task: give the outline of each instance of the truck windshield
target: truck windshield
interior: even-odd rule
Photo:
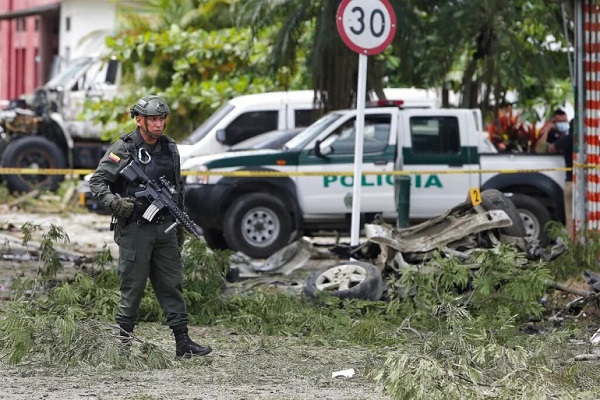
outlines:
[[[285,144],[285,148],[290,149],[301,149],[305,147],[307,143],[308,143],[329,126],[343,116],[343,113],[337,112],[333,112],[324,116],[315,122],[300,133],[295,137]]]
[[[46,83],[44,86],[49,87],[64,87],[75,78],[80,75],[83,70],[87,68],[92,59],[88,57],[84,57],[75,60],[67,66],[65,70],[61,72]]]
[[[220,121],[236,107],[228,103],[220,108],[215,112],[197,128],[192,132],[188,138],[182,141],[182,144],[186,144],[190,145],[198,142],[208,134],[216,124]]]

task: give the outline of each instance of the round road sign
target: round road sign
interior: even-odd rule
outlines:
[[[343,0],[337,11],[336,19],[338,32],[346,45],[355,52],[366,55],[373,55],[381,52],[392,42],[396,29],[396,19],[395,14],[388,0]]]

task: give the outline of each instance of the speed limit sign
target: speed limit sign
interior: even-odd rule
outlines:
[[[381,52],[392,42],[396,29],[396,19],[395,14],[388,0],[343,0],[338,9],[336,16],[337,28],[340,35],[345,44],[352,50],[360,54],[367,55],[373,55]]]

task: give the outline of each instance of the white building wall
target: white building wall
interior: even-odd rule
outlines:
[[[116,2],[113,0],[62,0],[61,5],[61,9],[59,55],[63,66],[70,61],[80,56],[92,53],[98,53],[105,50],[105,36],[115,34],[117,17],[116,16]]]

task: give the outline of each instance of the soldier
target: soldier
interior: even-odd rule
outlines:
[[[115,319],[121,330],[122,341],[130,344],[131,334],[138,321],[139,307],[148,278],[166,317],[166,323],[173,331],[176,343],[176,357],[187,357],[209,354],[213,349],[193,342],[188,335],[188,316],[182,290],[183,272],[180,249],[185,238],[183,228],[165,233],[165,229],[175,221],[166,208],[160,211],[150,222],[141,217],[150,203],[142,198],[132,201],[138,187],[120,175],[120,171],[132,161],[138,163],[149,177],[155,180],[164,176],[176,190],[175,199],[183,211],[183,181],[180,171],[180,158],[174,141],[163,134],[167,117],[170,111],[168,105],[158,96],[150,95],[139,99],[130,111],[131,117],[135,119],[137,127],[134,131],[124,135],[110,146],[90,180],[90,190],[101,204],[112,211],[114,218],[114,238],[119,247],[118,273],[121,281],[119,307]]]

